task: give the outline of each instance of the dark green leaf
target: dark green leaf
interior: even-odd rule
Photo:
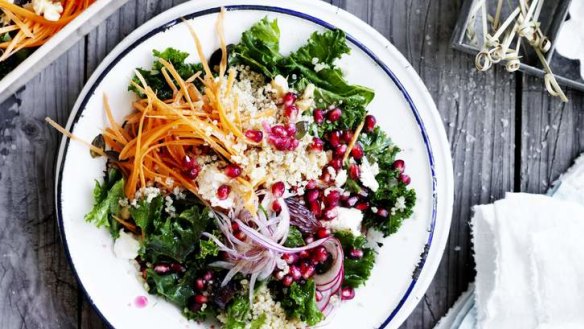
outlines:
[[[359,139],[363,147],[365,153],[371,163],[377,163],[380,169],[380,173],[375,177],[379,184],[379,188],[372,196],[370,200],[372,206],[387,209],[390,213],[389,217],[381,217],[370,211],[365,212],[363,224],[367,227],[374,228],[380,231],[386,236],[395,233],[401,225],[404,220],[411,216],[416,199],[415,191],[409,188],[399,180],[400,171],[393,169],[393,163],[399,150],[391,141],[384,131],[380,127],[376,127],[374,131],[370,133],[361,135]],[[390,210],[395,207],[397,201],[399,197],[403,197],[405,201],[405,210],[396,210],[393,215]]]
[[[241,40],[239,44],[235,45],[233,55],[232,63],[235,64],[241,63],[246,65],[270,78],[275,77],[279,73],[278,63],[282,57],[279,52],[279,45],[280,31],[276,20],[270,21],[265,17],[242,34]]]
[[[187,79],[202,69],[201,64],[197,64],[185,63],[186,59],[190,54],[172,48],[168,48],[163,51],[153,50],[153,57],[163,59],[171,63],[182,79]],[[168,85],[161,71],[164,65],[157,60],[155,60],[150,70],[139,68],[136,69],[144,78],[146,82],[156,93],[160,99],[170,99],[173,95],[172,90]],[[144,97],[137,87],[130,83],[128,90],[135,92],[139,97]],[[135,75],[132,80],[135,83],[142,86],[140,79]],[[176,81],[173,77],[172,79],[176,85]]]
[[[368,280],[375,262],[375,254],[372,249],[364,247],[367,241],[365,237],[361,236],[356,236],[348,231],[340,231],[335,233],[335,237],[340,241],[345,253],[344,266],[345,276],[343,284],[355,288],[360,286]],[[352,259],[348,257],[352,249],[361,249],[363,252],[363,257],[360,259]]]
[[[232,302],[229,305],[226,312],[226,322],[224,326],[225,329],[244,329],[246,325],[246,320],[250,310],[249,300],[246,294],[241,294],[234,298]]]
[[[141,228],[143,235],[147,238],[154,228],[154,222],[160,220],[163,208],[164,202],[161,196],[154,197],[149,204],[145,199],[141,199],[138,203],[137,207],[130,207],[130,213],[135,222],[137,226]]]
[[[292,248],[297,247],[299,247],[305,245],[305,241],[304,240],[301,232],[294,226],[290,226],[288,236],[284,244],[284,246]]]
[[[289,316],[299,319],[312,327],[324,319],[324,315],[319,310],[316,304],[315,295],[315,285],[313,280],[308,280],[305,284],[301,285],[295,282],[291,285],[286,296],[281,302],[283,308],[285,309]]]
[[[108,171],[103,184],[98,183],[97,181],[93,193],[94,205],[91,211],[85,216],[85,220],[93,223],[98,227],[106,227],[111,233],[114,238],[118,238],[120,226],[117,221],[113,219],[112,215],[117,215],[120,210],[119,200],[125,197],[124,192],[124,181],[116,170],[113,169]]]
[[[193,252],[199,244],[201,234],[208,225],[210,221],[209,212],[207,208],[202,209],[198,206],[194,206],[174,218],[170,217],[158,224],[155,223],[153,231],[145,242],[142,252],[143,257],[154,262],[162,258],[169,258],[182,263],[186,260],[187,256]]]

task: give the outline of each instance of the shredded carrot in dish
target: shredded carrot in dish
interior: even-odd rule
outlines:
[[[6,41],[0,43],[0,62],[5,60],[20,50],[26,48],[39,47],[45,43],[68,23],[75,18],[96,1],[94,0],[62,0],[63,11],[59,19],[55,21],[48,20],[34,12],[31,6],[25,7],[14,4],[6,0],[0,0],[0,9],[4,15],[5,23],[6,27],[0,28],[0,34],[10,33],[10,40]]]
[[[122,125],[116,122],[107,97],[103,96],[104,111],[109,127],[102,131],[103,139],[108,148],[117,153],[117,160],[111,163],[120,169],[126,178],[124,189],[125,195],[130,199],[134,198],[135,193],[154,181],[170,190],[179,185],[199,197],[197,182],[184,167],[185,157],[195,155],[203,147],[209,148],[212,153],[229,163],[237,153],[234,147],[238,136],[244,137],[240,122],[254,119],[240,115],[238,98],[234,95],[227,101],[232,92],[232,88],[235,78],[235,72],[231,70],[227,76],[227,51],[223,33],[223,24],[224,13],[222,9],[216,26],[223,55],[220,62],[218,75],[214,76],[207,63],[201,44],[193,27],[186,23],[195,42],[196,49],[203,67],[203,72],[198,72],[185,81],[171,63],[162,59],[158,59],[162,67],[161,71],[167,84],[173,93],[172,99],[161,100],[138,71],[134,72],[140,83],[132,82],[134,87],[144,96],[132,104],[133,112],[127,116]],[[257,196],[254,189],[259,182],[252,182],[244,172],[237,180],[245,207],[253,214],[257,213]],[[78,139],[48,118],[48,122],[68,137]],[[91,149],[99,154],[105,154],[104,150],[96,149],[95,145],[90,145]],[[246,143],[257,144],[241,137]],[[203,86],[199,88],[194,83],[199,83]],[[203,203],[208,204],[206,200],[201,199]]]

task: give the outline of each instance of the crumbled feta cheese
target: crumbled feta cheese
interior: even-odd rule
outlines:
[[[406,204],[405,197],[403,196],[399,196],[401,197],[396,198],[396,202],[395,206],[398,210],[402,211],[406,209]]]
[[[60,1],[54,2],[50,0],[32,0],[32,6],[36,14],[42,16],[46,19],[50,21],[55,21],[59,20],[63,11],[63,7]]]
[[[203,167],[196,180],[198,187],[198,191],[201,196],[202,197],[210,202],[212,207],[219,207],[227,210],[233,206],[235,194],[231,191],[226,199],[220,200],[217,196],[217,190],[222,185],[229,185],[230,180],[218,167],[220,163],[212,163],[214,164],[209,164]]]
[[[360,166],[361,176],[360,174],[360,179],[364,186],[370,188],[374,193],[379,188],[379,184],[376,179],[375,176],[374,171],[374,167],[372,167],[367,159],[367,157],[363,157],[362,162]]]
[[[119,237],[115,241],[113,247],[113,251],[116,256],[121,259],[126,259],[130,260],[135,259],[138,255],[138,251],[140,247],[140,242],[131,235],[127,233],[122,229],[119,233]]]
[[[351,231],[355,235],[361,235],[361,223],[363,219],[363,213],[355,208],[351,208],[337,207],[337,217],[330,221],[326,221],[322,222],[324,226],[329,228],[334,232],[338,231],[347,230]]]
[[[314,68],[315,72],[320,72],[320,71],[329,67],[329,65],[325,63],[318,63],[314,65]]]
[[[176,215],[176,209],[173,205],[173,201],[171,197],[170,196],[166,196],[165,199],[165,212],[169,214],[170,217],[175,217]]]
[[[287,79],[280,75],[278,75],[271,81],[271,86],[276,90],[278,97],[281,97],[288,92],[288,84]]]
[[[342,186],[346,183],[347,179],[347,171],[343,169],[338,172],[335,179],[335,184],[337,187],[341,187]]]

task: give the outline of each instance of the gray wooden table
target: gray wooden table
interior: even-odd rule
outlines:
[[[498,67],[487,73],[476,73],[471,56],[452,51],[449,41],[462,1],[430,0],[330,0],[333,4],[345,9],[366,21],[388,38],[408,59],[425,82],[441,114],[451,145],[454,162],[455,200],[451,233],[442,261],[432,285],[403,328],[431,328],[447,311],[475,275],[468,224],[472,205],[490,202],[502,197],[506,191],[544,192],[552,181],[571,164],[572,160],[584,149],[584,94],[568,90],[569,103],[563,104],[547,96],[539,79],[526,76],[520,73],[510,74]],[[90,307],[75,281],[65,258],[58,234],[54,205],[54,163],[60,136],[42,121],[48,115],[61,123],[65,122],[76,98],[88,77],[111,49],[128,34],[151,17],[183,1],[179,0],[132,0],[33,80],[26,87],[0,106],[0,328],[103,328],[104,324]]]

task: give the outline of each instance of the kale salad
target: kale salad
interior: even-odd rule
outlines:
[[[189,61],[189,53],[170,48],[153,50],[152,67],[137,68],[128,89],[137,96],[124,122],[115,122],[106,97],[103,103],[109,124],[90,144],[92,156],[108,158],[103,181],[97,182],[93,194],[94,206],[84,219],[109,231],[114,239],[114,253],[135,263],[137,280],[142,280],[147,293],[160,296],[180,309],[186,318],[198,321],[215,318],[226,328],[303,328],[321,323],[345,300],[350,300],[367,281],[375,264],[376,254],[366,233],[373,230],[386,237],[397,231],[404,220],[411,216],[416,197],[397,148],[366,109],[376,93],[370,88],[350,84],[335,62],[350,52],[344,31],[338,30],[313,33],[304,45],[288,55],[282,55],[279,48],[280,32],[277,21],[266,17],[250,27],[236,44],[226,44],[223,34],[223,11],[216,22],[221,47],[211,54],[205,54],[195,31],[187,24],[193,37],[198,62]]]

